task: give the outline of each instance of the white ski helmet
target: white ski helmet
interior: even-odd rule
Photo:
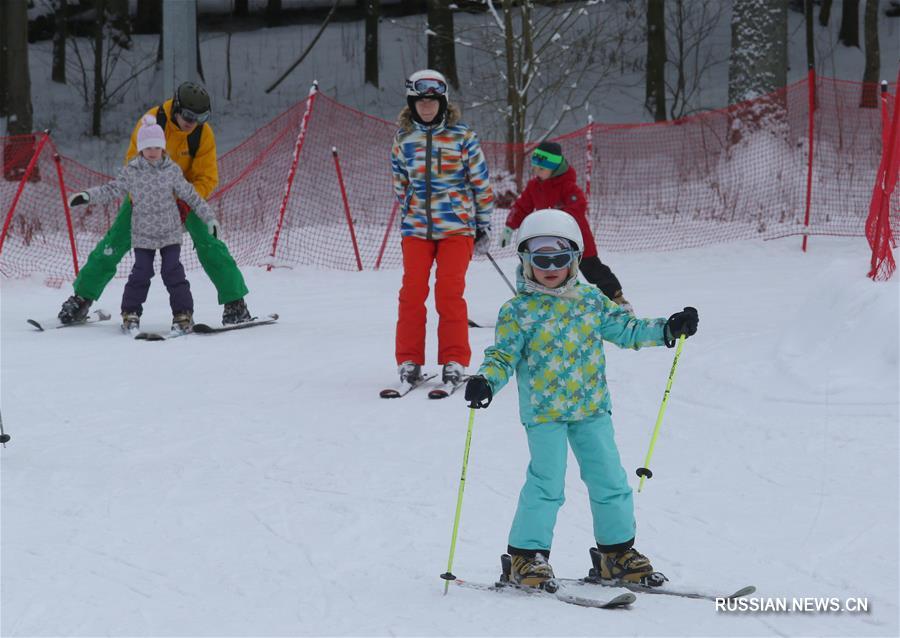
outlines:
[[[429,69],[415,71],[406,81],[406,89],[407,103],[413,119],[423,125],[430,126],[444,121],[449,105],[449,87],[444,75],[437,71]],[[434,120],[427,122],[422,121],[416,108],[416,101],[422,99],[437,99],[439,103],[439,110]]]
[[[542,209],[528,215],[519,228],[516,241],[526,288],[530,290],[560,296],[565,295],[577,282],[580,261],[583,250],[583,238],[578,222],[569,214],[559,209]],[[527,244],[529,240],[539,237],[554,237],[561,238],[569,242],[575,251],[575,256],[570,265],[568,278],[561,286],[551,289],[536,282]]]
[[[561,237],[573,243],[579,253],[583,252],[583,237],[578,223],[570,214],[561,210],[548,208],[536,211],[526,216],[518,231],[517,238],[518,253],[526,252],[527,248],[524,244],[529,239],[542,236],[550,236]]]
[[[444,75],[437,71],[429,69],[425,69],[414,72],[406,81],[406,95],[409,97],[421,98],[426,97],[439,99],[442,95],[445,100],[449,99],[449,86]]]

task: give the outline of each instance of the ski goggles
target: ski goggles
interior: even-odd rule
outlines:
[[[554,170],[561,165],[564,156],[555,154],[539,149],[535,149],[532,154],[532,165],[542,168]]]
[[[441,96],[445,95],[447,91],[447,87],[446,83],[438,79],[430,79],[429,78],[412,81],[407,80],[407,89],[412,89],[418,96]]]
[[[211,114],[211,111],[197,112],[193,111],[182,106],[178,109],[177,113],[185,120],[191,123],[203,124],[208,120]]]
[[[565,268],[569,266],[573,263],[575,256],[574,250],[566,250],[565,251],[549,252],[529,252],[525,253],[530,264],[535,268],[542,270],[556,270]]]

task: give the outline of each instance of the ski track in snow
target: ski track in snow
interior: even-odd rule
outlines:
[[[641,316],[666,316],[690,304],[700,309],[700,330],[685,346],[651,466],[655,475],[635,497],[639,547],[676,585],[728,590],[754,583],[760,597],[869,597],[869,614],[718,614],[710,602],[641,595],[631,610],[616,613],[455,588],[442,596],[468,414],[462,394],[434,402],[419,390],[400,400],[379,400],[378,391],[396,376],[393,349],[400,271],[332,272],[313,269],[246,270],[251,312],[280,312],[277,325],[211,337],[192,336],[151,345],[121,336],[115,318],[125,280],[114,280],[97,306],[114,313],[114,320],[70,330],[34,331],[24,319],[53,315],[70,290],[44,287],[40,277],[2,282],[2,403],[4,428],[13,438],[0,452],[2,635],[747,635],[898,636],[898,285],[867,281],[868,253],[864,239],[812,238],[808,254],[800,253],[799,238],[761,243],[745,242],[664,253],[610,253],[607,258]],[[527,443],[518,421],[517,392],[512,382],[475,421],[454,573],[475,582],[495,580],[527,464]],[[662,348],[626,352],[609,345],[606,361],[620,454],[635,489],[634,467],[642,465],[674,351]],[[585,576],[592,537],[587,494],[570,454],[566,504],[560,512],[551,556],[558,576]],[[492,321],[509,291],[488,262],[475,262],[468,277],[467,298],[471,314]],[[199,321],[220,322],[215,292],[202,271],[189,272]],[[141,325],[146,330],[164,329],[170,320],[165,289],[156,276]],[[473,370],[493,338],[492,330],[472,329]],[[436,371],[436,315],[429,301],[428,370]],[[515,263],[503,259],[501,266],[511,276]]]

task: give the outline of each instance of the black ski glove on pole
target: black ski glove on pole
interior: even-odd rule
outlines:
[[[692,307],[685,307],[683,311],[678,312],[671,315],[667,322],[664,337],[666,346],[670,348],[674,347],[676,341],[682,334],[686,337],[694,335],[698,329],[699,318],[697,309]]]
[[[469,401],[469,408],[487,408],[490,404],[492,400],[493,394],[490,384],[484,376],[480,375],[470,377],[467,383],[465,391],[465,400]]]

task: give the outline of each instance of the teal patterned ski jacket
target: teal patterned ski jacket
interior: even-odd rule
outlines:
[[[439,240],[449,236],[460,235],[474,236],[476,229],[485,229],[490,225],[493,203],[493,197],[487,165],[475,132],[459,121],[459,113],[455,106],[450,105],[444,123],[431,127],[423,126],[412,119],[408,107],[400,115],[400,129],[395,135],[391,155],[393,187],[400,206],[401,220],[401,235],[431,240]]]
[[[638,349],[642,347],[664,345],[665,318],[638,319],[611,301],[595,287],[578,283],[564,296],[525,291],[520,284],[519,293],[500,308],[495,334],[495,344],[485,350],[483,363],[478,372],[488,380],[495,395],[516,372],[517,376],[521,421],[527,425],[557,421],[577,421],[612,410],[605,374],[604,339],[624,348]]]

